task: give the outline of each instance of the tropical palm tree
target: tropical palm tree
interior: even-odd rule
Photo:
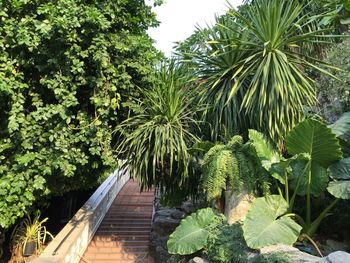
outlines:
[[[217,19],[216,25],[211,28],[211,33],[205,47],[201,53],[197,52],[192,56],[197,60],[198,70],[198,76],[203,80],[200,89],[204,103],[211,105],[205,113],[205,119],[212,124],[214,140],[223,130],[227,130],[231,133],[246,133],[248,128],[253,128],[261,131],[276,142],[285,136],[286,132],[292,128],[302,117],[304,106],[314,105],[316,101],[314,82],[307,73],[307,69],[312,69],[323,74],[331,75],[318,65],[320,61],[308,55],[307,50],[315,45],[319,44],[320,38],[330,37],[324,33],[329,30],[310,27],[310,23],[314,23],[316,18],[305,12],[306,5],[300,4],[298,0],[256,0],[241,7],[238,11],[232,8],[227,14]]]
[[[118,156],[124,156],[130,160],[132,175],[145,187],[155,184],[180,184],[184,182],[188,176],[190,172],[189,168],[190,156],[187,149],[199,139],[194,132],[198,128],[197,121],[194,117],[197,111],[197,106],[194,102],[195,96],[194,91],[191,87],[190,77],[185,68],[174,60],[170,60],[170,62],[163,63],[157,71],[157,82],[155,82],[153,88],[149,90],[141,90],[143,99],[138,101],[132,107],[136,114],[126,120],[118,127],[117,131],[121,133],[121,139],[117,148]],[[163,177],[170,177],[174,179],[173,181]]]

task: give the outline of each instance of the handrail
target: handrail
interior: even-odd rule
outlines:
[[[110,206],[121,189],[130,178],[127,167],[122,169],[118,169],[104,181],[92,195],[86,203],[84,204],[67,224],[56,236],[50,243],[39,257],[31,262],[34,263],[46,263],[50,262],[61,263],[78,263],[82,254],[83,254],[98,228]]]

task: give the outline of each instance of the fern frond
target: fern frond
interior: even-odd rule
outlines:
[[[243,138],[237,135],[231,138],[231,139],[226,145],[218,144],[211,148],[204,157],[202,165],[202,173],[201,186],[205,191],[208,201],[218,198],[222,195],[222,191],[227,189],[227,187],[239,191],[243,187],[250,192],[255,190],[261,166],[257,158],[255,148],[249,143],[243,145]]]

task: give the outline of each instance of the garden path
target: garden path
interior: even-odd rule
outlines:
[[[80,263],[106,263],[110,262],[119,263],[148,263],[153,262],[149,254],[150,235],[153,210],[154,195],[155,193],[154,189],[141,192],[140,188],[137,182],[132,179],[130,179],[121,190],[114,201],[90,243],[81,260]]]

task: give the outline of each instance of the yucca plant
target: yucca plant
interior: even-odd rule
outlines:
[[[302,118],[304,106],[312,106],[316,101],[314,86],[314,81],[308,76],[306,69],[310,68],[323,74],[331,75],[318,65],[319,61],[315,58],[309,56],[305,51],[320,42],[320,38],[327,38],[328,29],[321,29],[308,26],[318,17],[312,17],[309,13],[305,13],[305,7],[296,0],[287,1],[281,0],[256,0],[237,11],[233,8],[224,16],[218,19],[211,35],[203,52],[203,56],[195,55],[198,61],[198,75],[203,80],[201,90],[204,102],[212,106],[206,113],[206,121],[213,123],[214,138],[222,131],[221,126],[233,132],[246,133],[248,128],[254,128],[262,131],[276,142]]]
[[[195,103],[195,96],[190,79],[185,68],[173,60],[162,64],[157,73],[158,80],[150,90],[140,90],[143,96],[142,100],[138,100],[138,105],[132,105],[136,115],[127,119],[118,127],[117,131],[121,132],[122,136],[117,149],[119,156],[124,156],[130,160],[132,175],[139,180],[143,187],[163,183],[172,185],[174,187],[184,182],[190,173],[189,169],[190,155],[187,149],[198,139],[194,132],[197,128],[197,121],[194,117],[198,109]]]
[[[11,239],[13,244],[21,246],[23,255],[26,256],[31,255],[33,251],[39,253],[42,251],[43,247],[47,240],[48,235],[52,240],[53,238],[52,234],[45,228],[44,224],[48,219],[47,217],[41,220],[40,219],[40,213],[35,213],[33,219],[29,215],[24,219],[20,223],[20,224],[15,227],[12,233]]]

